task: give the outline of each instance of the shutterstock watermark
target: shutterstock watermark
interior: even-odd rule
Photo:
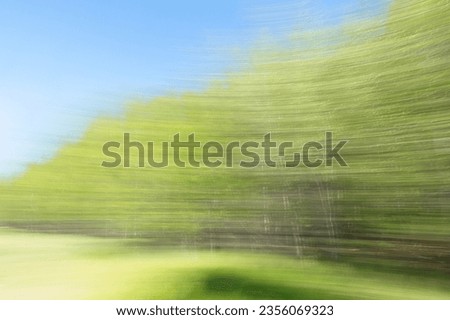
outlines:
[[[340,140],[333,143],[333,132],[327,131],[324,136],[324,142],[310,141],[297,146],[291,141],[284,141],[280,143],[273,140],[271,133],[265,134],[260,141],[231,141],[225,144],[214,141],[201,142],[196,140],[195,133],[189,134],[183,141],[177,132],[170,141],[161,141],[156,149],[157,143],[151,141],[144,143],[133,140],[130,133],[124,133],[122,141],[109,141],[104,144],[102,150],[104,156],[109,157],[100,164],[107,168],[113,168],[121,166],[127,168],[132,166],[143,167],[163,168],[172,165],[179,167],[205,167],[214,168],[222,166],[229,167],[239,166],[245,168],[253,168],[263,165],[270,167],[281,167],[292,168],[302,166],[313,168],[324,166],[332,166],[336,163],[340,166],[345,167],[349,166],[339,153],[349,140]],[[137,153],[137,157],[131,157],[132,150]]]

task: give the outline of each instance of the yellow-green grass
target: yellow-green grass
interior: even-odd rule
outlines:
[[[379,271],[360,270],[349,265],[296,259],[275,255],[240,252],[217,252],[182,250],[165,251],[146,248],[135,242],[68,235],[56,235],[20,232],[5,229],[0,231],[0,257],[1,261],[0,284],[0,299],[7,299],[449,299],[450,295],[445,289],[445,284],[433,278],[393,274]]]

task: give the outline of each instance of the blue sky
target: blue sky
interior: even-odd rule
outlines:
[[[95,116],[119,113],[124,102],[135,97],[150,97],[170,91],[188,89],[202,89],[207,80],[235,66],[232,50],[247,50],[263,32],[276,33],[294,24],[312,27],[317,25],[341,23],[344,15],[364,5],[363,0],[326,0],[302,2],[277,0],[167,1],[124,0],[98,1],[79,0],[73,1],[41,1],[1,0],[0,10],[0,177],[11,177],[21,173],[29,163],[41,162],[51,158],[63,143],[78,138]]]

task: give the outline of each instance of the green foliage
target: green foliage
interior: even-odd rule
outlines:
[[[370,263],[383,260],[402,268],[407,266],[448,271],[449,261],[448,247],[450,196],[449,123],[450,35],[448,31],[448,1],[414,1],[400,0],[393,4],[386,21],[363,21],[335,34],[333,42],[306,50],[300,45],[256,55],[252,66],[210,86],[205,92],[160,98],[148,103],[136,103],[129,106],[123,118],[97,120],[78,143],[64,147],[54,159],[43,165],[31,167],[24,176],[1,186],[0,217],[2,225],[48,232],[61,232],[125,238],[145,238],[150,244],[216,248],[242,248],[316,257],[326,256]],[[325,131],[332,131],[336,138],[350,140],[342,153],[350,167],[290,168],[270,168],[262,166],[254,169],[232,168],[177,168],[172,164],[165,168],[138,168],[135,154],[130,168],[102,168],[102,146],[107,140],[122,141],[124,132],[129,132],[134,140],[156,142],[169,141],[178,131],[184,139],[194,131],[199,142],[261,141],[264,134],[271,131],[275,140],[302,143],[313,140],[323,141]],[[235,164],[242,159],[236,155]]]

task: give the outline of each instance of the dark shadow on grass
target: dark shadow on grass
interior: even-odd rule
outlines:
[[[242,299],[257,300],[324,300],[347,299],[354,299],[357,297],[352,297],[346,294],[341,294],[329,291],[318,289],[305,288],[299,287],[297,288],[280,284],[278,285],[271,283],[265,283],[252,279],[237,275],[232,275],[217,273],[212,273],[207,276],[203,282],[205,293],[210,293],[214,295],[232,296],[239,295]]]

